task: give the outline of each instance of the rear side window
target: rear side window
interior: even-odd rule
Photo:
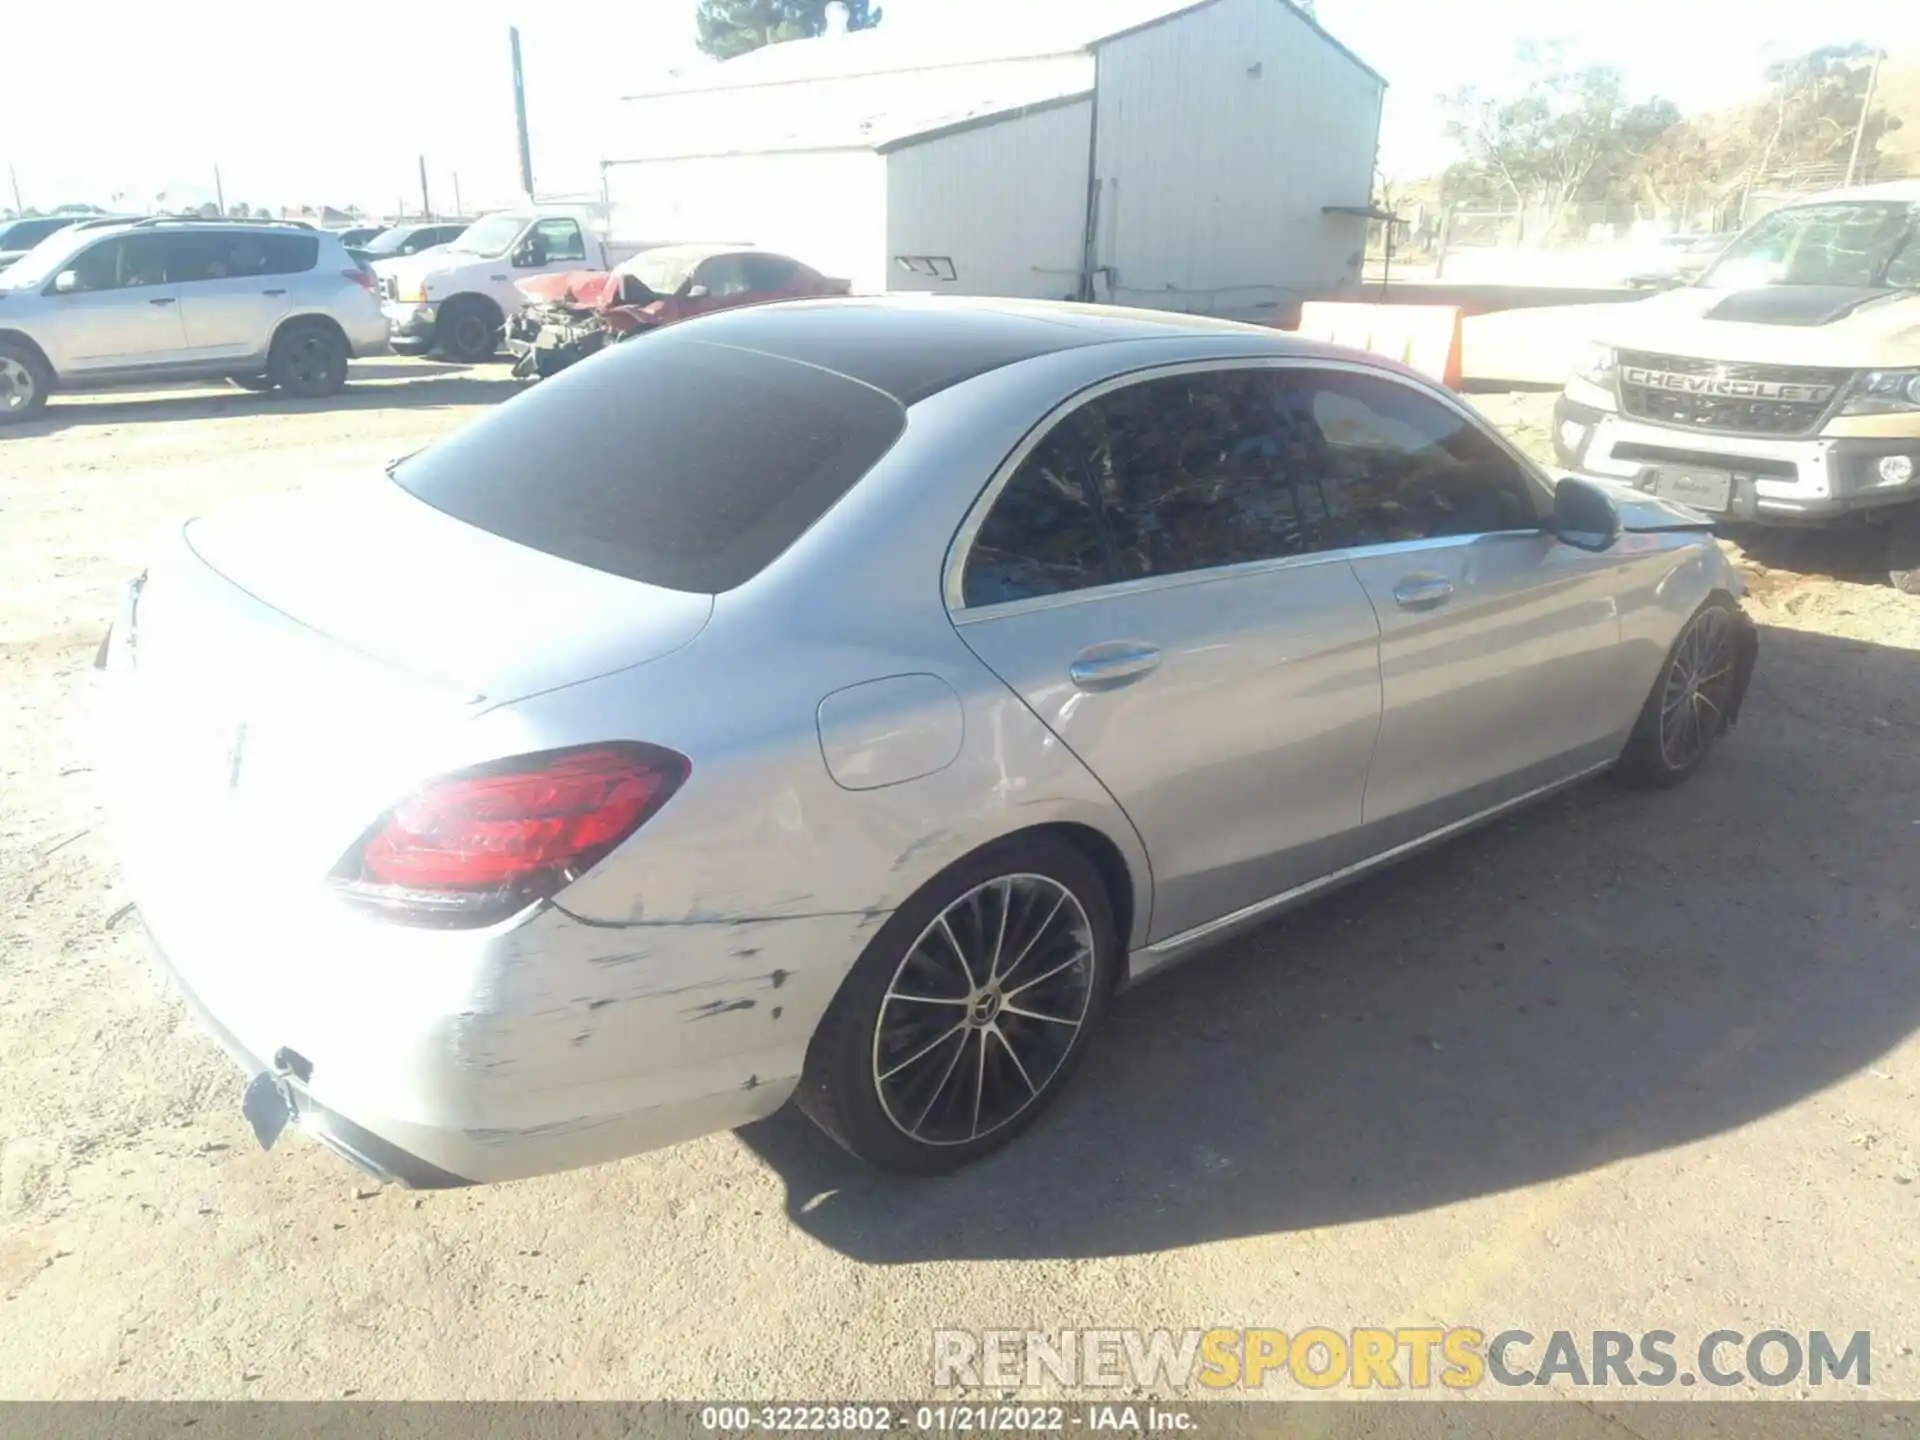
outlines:
[[[317,261],[318,239],[315,235],[264,231],[201,232],[183,231],[166,235],[169,256],[168,279],[176,284],[297,273],[311,270]]]
[[[626,578],[686,592],[717,593],[744,584],[781,554],[850,490],[892,446],[904,428],[905,412],[895,400],[838,374],[762,354],[653,336],[641,343],[617,347],[538,385],[442,443],[397,465],[392,476],[405,490],[448,515],[531,548]]]

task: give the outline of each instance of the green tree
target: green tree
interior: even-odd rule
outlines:
[[[770,44],[822,35],[828,28],[827,13],[831,0],[699,0],[695,13],[699,47],[718,60],[732,58]],[[840,0],[846,9],[848,30],[866,29],[880,23],[883,12],[868,0]]]
[[[1522,236],[1544,237],[1560,227],[1574,202],[1604,198],[1679,119],[1678,109],[1665,100],[1629,102],[1621,73],[1611,66],[1565,67],[1560,47],[1527,44],[1518,48],[1519,86],[1503,95],[1489,96],[1470,86],[1442,99],[1448,111],[1447,133],[1466,151],[1466,173],[1452,177],[1462,189],[1474,177],[1511,203],[1522,218]]]

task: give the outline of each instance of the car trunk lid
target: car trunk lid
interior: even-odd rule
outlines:
[[[334,862],[387,807],[423,778],[513,751],[515,739],[479,719],[504,702],[646,661],[689,642],[708,621],[710,597],[662,591],[527,550],[438,513],[383,479],[379,485],[296,498],[185,526],[155,560],[116,622],[106,680],[117,692],[102,740],[130,867],[152,893],[270,896],[291,914],[310,902]]]
[[[313,492],[189,525],[185,543],[209,568],[265,606],[365,656],[475,701],[500,703],[647,662],[688,643],[704,628],[713,608],[711,596],[657,588],[546,554],[447,516],[381,476],[323,493]]]

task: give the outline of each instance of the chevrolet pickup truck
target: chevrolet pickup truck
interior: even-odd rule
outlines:
[[[642,247],[614,245],[598,234],[587,207],[533,207],[483,216],[452,242],[418,254],[374,263],[393,348],[403,353],[437,352],[446,358],[469,362],[483,361],[497,352],[506,318],[524,303],[515,282],[541,275],[608,271]]]
[[[1699,279],[1684,287],[1618,309],[1556,404],[1554,445],[1562,468],[1678,501],[1721,520],[1761,525],[1868,526],[1882,537],[1885,572],[1897,589],[1920,596],[1920,180],[1829,192],[1770,213],[1742,231]]]

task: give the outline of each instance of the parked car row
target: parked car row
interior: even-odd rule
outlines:
[[[245,388],[318,397],[344,386],[350,358],[393,350],[474,362],[494,356],[505,338],[523,376],[547,376],[615,341],[702,314],[775,300],[845,294],[850,285],[785,256],[740,245],[619,246],[600,236],[582,207],[531,207],[479,219],[406,223],[364,238],[356,231],[328,232],[299,222],[168,217],[55,217],[9,226],[0,236],[35,242],[0,278],[0,424],[36,415],[54,390],[171,379],[226,378]]]

